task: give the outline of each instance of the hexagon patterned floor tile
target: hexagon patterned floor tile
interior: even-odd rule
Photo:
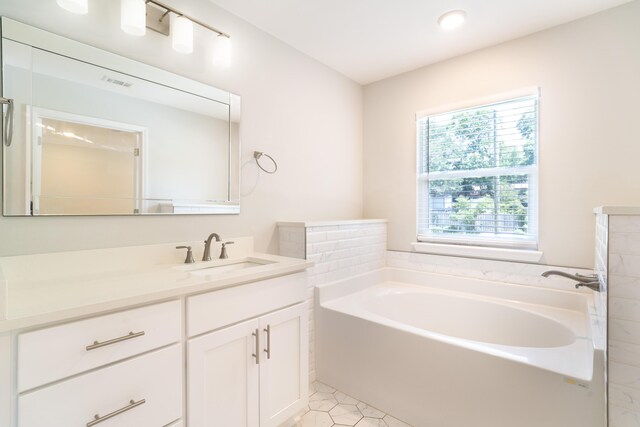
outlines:
[[[309,385],[309,405],[307,409],[299,414],[294,420],[290,420],[282,425],[289,427],[345,427],[349,426],[358,427],[411,427],[411,426],[395,418],[328,385],[318,382],[314,382]]]

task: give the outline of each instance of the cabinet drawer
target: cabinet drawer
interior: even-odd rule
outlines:
[[[194,336],[272,311],[305,300],[307,291],[307,272],[302,272],[251,283],[191,297],[187,299],[188,336]]]
[[[181,308],[179,300],[111,314],[56,326],[22,334],[18,338],[18,390],[23,391],[157,348],[179,341],[181,337]]]
[[[18,427],[54,427],[85,426],[96,419],[96,415],[105,420],[94,425],[101,427],[153,427],[164,426],[182,417],[182,353],[180,345],[176,345],[70,379],[54,385],[20,395],[18,399]]]

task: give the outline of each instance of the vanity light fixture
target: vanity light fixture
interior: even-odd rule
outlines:
[[[57,4],[62,8],[70,12],[77,14],[88,14],[88,0],[57,0]]]
[[[144,36],[146,32],[146,4],[145,0],[121,0],[121,29],[126,33],[136,36]]]
[[[222,35],[218,35],[214,40],[213,51],[213,64],[218,67],[225,68],[230,67],[231,59],[231,46],[230,39]]]
[[[176,16],[173,22],[172,43],[173,49],[181,53],[189,54],[193,52],[193,22],[183,16]]]
[[[174,8],[156,0],[121,0],[121,29],[126,33],[137,36],[144,36],[147,28],[166,36],[172,35],[172,48],[181,53],[192,53],[194,44],[193,37],[195,24],[218,35],[214,39],[213,54],[213,62],[215,66],[227,68],[231,65],[231,48],[230,35],[189,16]],[[59,6],[74,13],[88,13],[88,0],[56,0]],[[171,19],[171,13],[176,17]]]
[[[174,8],[156,0],[146,0],[146,5],[147,19],[146,26],[150,29],[167,36],[172,35],[172,45],[175,50],[182,53],[189,53],[193,52],[193,23],[212,32],[217,34],[213,49],[214,64],[223,67],[229,67],[231,62],[231,50],[230,35],[225,33],[194,18]],[[173,20],[169,19],[170,14],[177,16]]]
[[[441,28],[445,30],[452,30],[457,28],[461,26],[464,22],[466,18],[466,12],[462,10],[453,10],[441,15],[438,19],[438,23]]]

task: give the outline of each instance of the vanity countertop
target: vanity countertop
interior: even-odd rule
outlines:
[[[82,263],[76,270],[72,268],[65,274],[59,273],[64,267],[56,269],[52,263],[65,259],[65,253],[60,254],[40,255],[16,257],[8,263],[8,258],[0,259],[0,287],[4,294],[3,308],[0,312],[0,333],[74,318],[194,294],[226,288],[265,279],[303,271],[314,264],[310,261],[247,251],[253,247],[252,242],[245,244],[240,256],[230,254],[230,259],[184,264],[179,261],[163,262],[157,264],[124,262],[116,268],[91,268],[92,261]],[[201,269],[253,259],[269,263],[235,270],[207,273]],[[124,251],[110,250],[80,251],[90,260],[105,255],[105,251],[110,251],[111,256],[107,262],[114,264],[113,258],[131,255],[132,248],[122,248]],[[42,272],[42,265],[38,266],[38,260],[50,265],[50,271]],[[174,245],[156,245],[163,247],[165,252]],[[25,266],[32,272],[23,272]],[[194,270],[201,270],[195,275]]]

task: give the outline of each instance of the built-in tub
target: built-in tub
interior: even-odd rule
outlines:
[[[316,370],[318,379],[417,427],[605,427],[604,370],[604,345],[594,333],[593,297],[588,293],[563,291],[408,270],[387,268],[316,287]]]

